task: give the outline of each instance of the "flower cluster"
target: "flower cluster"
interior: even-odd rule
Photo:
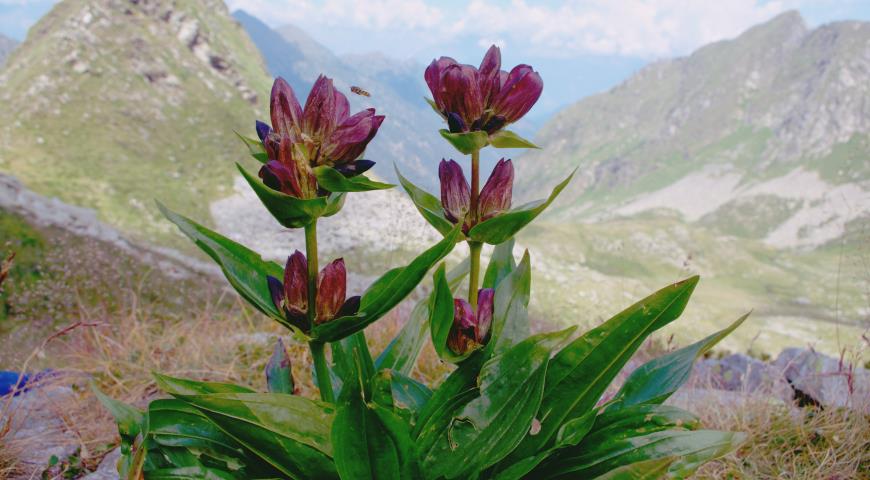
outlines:
[[[490,288],[479,289],[477,312],[466,300],[459,298],[454,298],[454,320],[447,338],[447,345],[456,355],[463,355],[484,345],[489,339],[490,327],[492,322],[494,299],[494,289]]]
[[[375,109],[366,109],[353,115],[349,114],[350,107],[347,97],[335,89],[332,80],[321,75],[314,84],[303,108],[297,99],[292,88],[283,78],[276,78],[271,92],[270,105],[271,126],[259,121],[256,124],[256,130],[266,152],[268,160],[258,173],[268,187],[298,198],[312,198],[326,193],[319,189],[312,168],[323,165],[333,167],[348,177],[359,175],[372,167],[374,162],[359,158],[382,124],[384,116],[375,114]]]
[[[478,211],[472,213],[470,199],[471,189],[460,165],[453,160],[442,160],[439,166],[439,176],[441,187],[441,201],[445,216],[450,221],[455,224],[462,223],[463,232],[467,234],[471,227],[478,223],[489,219],[510,208],[511,202],[514,173],[512,161],[503,158],[498,161],[485,185],[481,190],[478,203]]]
[[[308,315],[309,306],[308,263],[304,254],[298,250],[287,259],[283,281],[271,276],[266,277],[274,306],[283,312],[288,322],[306,332],[310,330]],[[339,258],[330,263],[319,272],[316,283],[316,296],[313,319],[315,324],[325,323],[334,318],[356,313],[359,307],[360,296],[346,298],[346,269],[343,259]]]
[[[432,61],[425,72],[425,80],[433,96],[434,105],[447,121],[450,132],[455,133],[481,130],[492,134],[502,129],[505,125],[516,122],[529,111],[539,98],[543,89],[543,82],[540,75],[529,65],[522,64],[515,66],[509,73],[501,69],[501,57],[499,48],[493,45],[486,53],[479,68],[465,64],[460,64],[451,57],[443,57]]]

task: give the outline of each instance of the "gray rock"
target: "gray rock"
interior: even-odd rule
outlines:
[[[792,391],[779,370],[766,363],[744,354],[731,354],[720,360],[706,359],[697,364],[694,385],[734,392],[749,392],[762,393],[789,402],[792,398]]]
[[[95,471],[81,478],[81,480],[118,480],[119,476],[116,464],[120,457],[120,447],[113,450],[105,456]]]
[[[811,350],[799,348],[789,348],[782,351],[773,364],[794,388],[824,406],[857,408],[870,414],[870,373],[865,369]]]

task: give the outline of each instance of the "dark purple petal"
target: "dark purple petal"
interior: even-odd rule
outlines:
[[[350,297],[344,302],[339,310],[336,315],[336,317],[355,315],[359,310],[361,299],[359,295]]]
[[[311,138],[323,140],[337,128],[336,117],[339,108],[336,104],[337,95],[332,80],[321,74],[315,82],[307,99],[303,112],[302,130]]]
[[[289,312],[294,315],[305,315],[308,309],[308,291],[307,272],[308,266],[306,256],[301,252],[297,250],[288,258],[284,272],[284,287],[286,302],[286,306]]]
[[[323,147],[325,163],[340,164],[355,160],[364,150],[373,130],[377,132],[375,110],[370,108],[346,118],[331,135],[329,139]]]
[[[444,103],[442,85],[442,79],[445,68],[450,65],[454,65],[458,62],[449,57],[442,57],[437,60],[433,60],[426,69],[424,75],[425,80],[433,96],[433,100],[441,111],[444,111]]]
[[[453,223],[457,223],[463,220],[468,212],[470,201],[470,186],[465,177],[461,167],[458,163],[453,160],[442,160],[439,166],[439,177],[441,185],[441,202],[447,219]]]
[[[345,301],[346,295],[346,271],[343,259],[339,258],[329,264],[319,273],[317,281],[316,318],[315,323],[322,323],[330,320],[334,318],[341,308]]]
[[[479,215],[480,221],[486,220],[510,208],[511,202],[514,171],[511,160],[500,159],[497,163],[490,176],[480,193],[479,202]]]
[[[271,276],[267,276],[267,282],[273,303],[280,312],[284,312],[284,304],[285,296],[283,283],[278,279]]]
[[[474,338],[475,326],[476,321],[473,310],[468,302],[463,299],[454,299],[454,319],[447,340],[447,346],[455,353],[459,355],[464,354],[477,347],[478,345]]]
[[[265,185],[272,189],[298,198],[302,198],[302,194],[297,176],[294,171],[295,165],[292,163],[288,166],[276,160],[271,160],[262,166],[259,172],[259,176]]]
[[[492,322],[492,318],[494,306],[494,289],[490,288],[479,289],[478,295],[477,318],[475,329],[475,339],[478,343],[483,344],[488,340],[489,333]]]
[[[492,134],[502,129],[506,124],[506,119],[502,116],[498,115],[494,115],[488,119],[481,129],[485,131],[489,134]]]
[[[504,117],[507,123],[515,122],[528,112],[540,97],[543,87],[543,81],[539,74],[527,65],[519,65],[512,69],[498,94],[493,98],[492,109],[496,114]]]
[[[374,161],[364,159],[360,159],[353,162],[342,165],[336,169],[347,178],[359,175],[369,170],[375,165]]]
[[[480,65],[479,71],[480,75],[479,82],[479,87],[484,105],[488,105],[494,95],[498,93],[500,86],[499,75],[501,64],[501,57],[499,48],[493,44],[485,55]]]
[[[267,124],[261,121],[257,120],[255,126],[256,124],[256,131],[259,138],[261,142],[264,142],[267,136],[272,132],[272,128]]]
[[[477,69],[469,65],[456,65],[447,66],[442,77],[441,86],[444,103],[442,111],[458,113],[468,126],[482,116],[484,106],[479,85],[479,73]]]
[[[282,78],[278,77],[273,84],[270,101],[270,111],[272,124],[272,128],[280,134],[289,135],[291,131],[299,126],[302,118],[302,110],[293,90],[287,82]]]
[[[461,133],[467,131],[467,127],[464,121],[460,116],[460,115],[454,112],[447,112],[447,118],[448,128],[451,133]]]

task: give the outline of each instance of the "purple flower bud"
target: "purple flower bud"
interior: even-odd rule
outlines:
[[[512,193],[512,186],[514,175],[514,170],[510,159],[506,160],[503,158],[498,161],[485,185],[481,190],[478,204],[480,221],[484,221],[510,208]]]
[[[479,67],[480,75],[480,89],[482,98],[485,105],[489,104],[493,96],[498,93],[500,86],[499,76],[501,64],[501,59],[500,50],[497,46],[492,45],[485,55]]]
[[[452,112],[458,114],[463,120],[466,125],[470,125],[482,116],[484,109],[484,105],[480,89],[480,76],[477,69],[469,65],[454,64],[447,67],[443,73],[441,83],[445,94],[443,98],[445,106],[445,112]]]
[[[527,113],[538,100],[543,90],[543,81],[539,74],[533,70],[531,66],[525,65],[518,65],[511,70],[497,94],[493,98],[491,106],[496,115],[503,116],[508,124],[515,122]]]
[[[361,174],[367,171],[375,165],[375,162],[370,160],[361,159],[353,162],[342,165],[336,169],[346,177],[353,177]]]
[[[339,122],[346,117],[349,110],[347,98],[336,90],[331,79],[320,75],[314,84],[305,104],[302,120],[303,124],[302,130],[313,139],[323,141],[335,130]]]
[[[297,250],[288,258],[285,268],[283,285],[285,293],[285,305],[289,312],[294,315],[303,315],[307,314],[308,308],[308,293],[307,272],[308,266],[306,256],[301,252]]]
[[[446,110],[444,98],[447,94],[442,85],[442,78],[444,70],[449,66],[457,64],[455,59],[448,57],[442,57],[437,60],[433,60],[426,70],[424,76],[426,82],[429,87],[436,105],[442,113]]]
[[[318,275],[317,284],[316,314],[315,323],[323,323],[333,319],[340,310],[345,302],[346,294],[346,271],[343,259],[339,258],[326,266]]]
[[[291,362],[290,356],[283,343],[279,337],[276,343],[272,354],[264,369],[267,382],[267,388],[270,393],[278,393],[291,394],[295,393],[295,383],[292,375]]]
[[[445,216],[448,220],[455,224],[463,220],[467,224],[470,219],[466,219],[470,203],[470,186],[464,175],[463,171],[460,165],[453,160],[442,160],[439,166],[439,175],[441,186],[441,201]]]
[[[273,84],[270,99],[270,111],[272,123],[272,128],[281,135],[289,135],[292,130],[299,128],[302,118],[302,109],[290,85],[283,78],[278,77]]]
[[[469,303],[463,299],[454,299],[454,319],[447,340],[448,347],[457,355],[463,355],[486,344],[489,339],[489,333],[492,322],[494,290],[489,288],[479,290],[478,297],[478,310],[476,314]]]
[[[255,124],[256,133],[261,142],[264,142],[267,136],[272,132],[272,128],[267,124],[261,121],[257,120]]]

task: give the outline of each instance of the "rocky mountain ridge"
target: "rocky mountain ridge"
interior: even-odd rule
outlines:
[[[0,68],[4,64],[6,59],[12,51],[18,44],[18,42],[0,33]]]

